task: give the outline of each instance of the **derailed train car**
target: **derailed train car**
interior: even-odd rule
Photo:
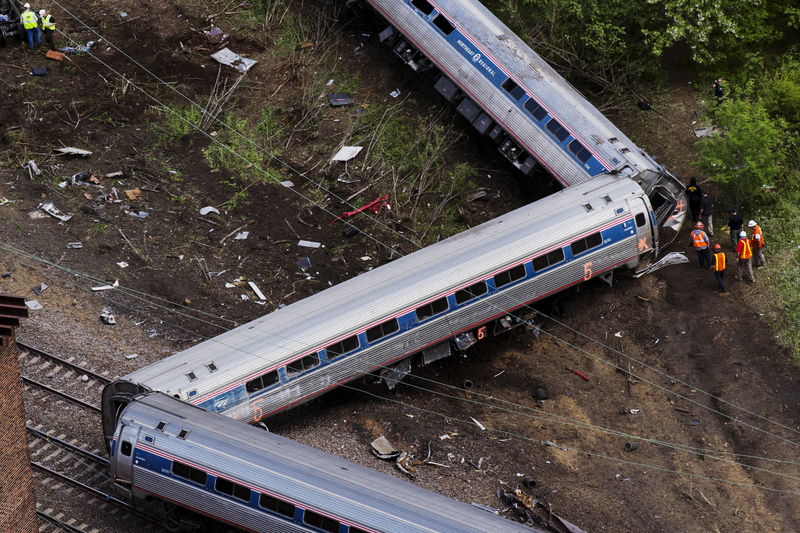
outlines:
[[[638,183],[647,194],[654,209],[658,227],[664,230],[661,242],[671,242],[678,233],[686,209],[685,188],[671,173],[640,148],[514,33],[477,0],[364,0],[390,24],[379,36],[403,61],[416,71],[432,71],[436,88],[478,132],[492,139],[503,156],[525,175],[530,175],[540,166],[566,188],[606,174],[629,177]]]
[[[177,529],[208,532],[250,531],[254,532],[397,533],[546,533],[506,519],[265,431],[206,411],[157,392],[136,397],[119,415],[110,450],[110,467],[117,494],[137,506],[159,505]]]
[[[21,11],[20,6],[16,0],[0,0],[0,45],[4,45],[19,41],[25,33],[20,22]]]
[[[116,415],[136,393],[158,391],[237,419],[253,422],[311,399],[339,385],[369,373],[381,373],[390,386],[409,372],[412,366],[426,364],[467,348],[479,339],[523,324],[531,311],[526,305],[597,276],[609,279],[615,269],[642,270],[657,255],[658,245],[655,215],[646,194],[634,179],[602,176],[557,193],[365,273],[222,334],[112,382],[103,391],[104,429],[107,442],[113,437]]]

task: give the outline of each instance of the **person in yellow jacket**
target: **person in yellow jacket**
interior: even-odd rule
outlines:
[[[45,9],[41,9],[39,12],[39,17],[41,24],[41,31],[45,41],[47,42],[49,49],[55,51],[56,49],[54,45],[53,36],[56,27],[54,18],[50,12]]]
[[[719,290],[722,294],[728,292],[725,283],[724,276],[726,268],[726,257],[724,252],[723,252],[720,244],[714,244],[714,253],[712,259],[712,264],[711,268],[714,272],[715,279],[718,285]]]
[[[26,33],[28,45],[29,49],[33,49],[40,44],[40,35],[37,15],[31,10],[29,2],[23,5],[24,10],[21,15],[20,20]]]

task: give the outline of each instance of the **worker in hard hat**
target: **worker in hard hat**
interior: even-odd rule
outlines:
[[[56,49],[54,45],[53,37],[55,30],[55,19],[49,11],[45,9],[41,9],[39,12],[39,16],[42,34],[50,50],[55,51]]]
[[[703,230],[704,226],[702,222],[698,222],[695,224],[695,228],[691,233],[691,244],[697,254],[699,263],[699,268],[708,268],[710,265],[710,259],[709,252],[710,242],[707,234]]]
[[[747,233],[745,231],[741,231],[739,235],[740,237],[736,250],[737,256],[737,274],[735,279],[739,280],[743,278],[743,273],[747,275],[748,282],[755,283],[752,267],[752,246],[750,241],[747,237]]]
[[[753,220],[749,220],[748,225],[752,233],[751,237],[754,259],[754,267],[760,268],[766,264],[763,252],[763,248],[765,243],[763,232],[758,224]]]
[[[726,293],[727,289],[725,283],[724,276],[726,268],[726,258],[725,254],[722,250],[721,245],[718,243],[714,245],[714,251],[711,269],[714,271],[714,274],[720,293]]]
[[[33,49],[40,44],[40,35],[37,15],[31,10],[29,2],[23,5],[24,11],[22,12],[20,20],[26,33],[27,40],[29,49]]]

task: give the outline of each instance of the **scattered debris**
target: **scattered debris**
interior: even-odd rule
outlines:
[[[29,217],[32,219],[38,219],[47,218],[48,215],[44,212],[40,210],[36,210],[29,213]]]
[[[27,307],[31,310],[38,310],[43,308],[42,304],[39,303],[38,300],[26,300],[25,303]]]
[[[371,444],[372,450],[374,455],[381,459],[387,460],[397,458],[401,453],[401,451],[395,448],[388,440],[385,436],[381,435],[381,436],[372,441]]]
[[[716,126],[708,126],[710,127],[695,128],[694,133],[695,137],[700,138],[707,137],[711,137],[719,135],[721,133],[720,129]]]
[[[100,286],[92,287],[91,290],[95,292],[100,291],[110,290],[118,287],[120,283],[116,279],[113,284]]]
[[[486,427],[473,417],[470,417],[470,418],[473,422],[481,431],[485,431],[486,429]]]
[[[29,160],[25,166],[28,170],[30,175],[32,179],[33,175],[37,176],[41,174],[41,172],[34,160]]]
[[[345,146],[340,149],[337,152],[332,158],[331,161],[340,161],[344,162],[352,160],[364,147],[358,146]]]
[[[32,67],[31,70],[31,75],[36,76],[44,76],[48,74],[48,69],[45,67]]]
[[[253,281],[248,281],[248,284],[253,291],[259,299],[260,300],[267,300],[267,298],[266,297]]]
[[[121,177],[123,176],[123,172],[121,171],[114,171],[116,172],[109,173],[104,175],[103,178],[105,179],[109,179]]]
[[[127,262],[123,261],[119,262],[117,262],[117,265],[121,268],[126,268],[129,266]]]
[[[48,50],[46,54],[44,55],[49,59],[50,59],[58,61],[63,61],[65,57],[63,53],[61,52],[56,51],[52,50]]]
[[[535,390],[533,395],[535,400],[540,402],[545,400],[548,399],[547,393],[546,393],[545,389],[540,387]]]
[[[233,67],[242,73],[246,73],[253,66],[258,63],[258,61],[240,56],[240,55],[233,52],[227,47],[211,55],[211,58],[222,64]]]
[[[313,248],[318,248],[322,247],[322,244],[318,242],[313,241],[299,240],[298,243],[299,246]]]
[[[284,180],[286,181],[281,181],[280,184],[285,187],[288,188],[294,187],[294,183],[290,180]]]
[[[0,206],[16,203],[20,202],[20,200],[10,200],[4,197],[0,197]]]
[[[212,26],[209,30],[204,30],[204,34],[206,39],[209,43],[216,44],[221,42],[228,37],[228,34],[224,34],[222,30],[216,26]]]
[[[580,377],[584,380],[588,382],[590,379],[584,374],[580,372],[565,366],[564,368],[567,370]]]
[[[399,88],[391,92],[390,95],[391,97],[396,98],[400,96],[401,94],[401,92]]]
[[[220,214],[220,211],[216,208],[212,206],[207,206],[205,207],[204,207],[199,210],[199,214],[204,216],[210,213],[213,213]]]
[[[354,103],[352,98],[349,95],[341,93],[337,93],[328,95],[328,99],[332,107],[336,107],[350,105]]]
[[[128,190],[124,190],[124,193],[129,200],[137,200],[141,198],[142,192],[138,187],[133,189]]]
[[[70,242],[72,243],[67,243],[66,248],[69,249],[79,249],[83,248],[83,246],[82,242]]]
[[[535,488],[537,483],[535,479],[531,476],[524,476],[522,480],[523,485],[527,488],[531,489]]]
[[[675,411],[681,412],[687,414],[691,414],[691,412],[689,409],[682,407],[677,407],[677,406],[673,408]]]
[[[8,278],[12,276],[12,272],[8,271],[10,272],[5,272],[1,274],[0,273],[0,278]]]
[[[471,505],[482,510],[498,515],[500,514],[500,510],[486,505],[474,502],[471,502],[470,505]]]
[[[630,478],[624,478],[621,474],[617,473],[614,478],[618,481],[629,481],[632,479]]]
[[[86,375],[81,375],[79,379],[80,379],[81,382],[87,382],[89,381],[89,377]]]
[[[663,258],[652,264],[643,271],[633,274],[633,278],[637,278],[666,266],[684,263],[688,263],[689,261],[684,252],[671,252],[663,257]]]
[[[620,408],[619,412],[624,415],[625,414],[635,415],[640,413],[640,409],[633,408],[629,409],[624,408]]]
[[[116,324],[116,319],[112,312],[111,307],[104,307],[100,314],[101,321],[105,324],[112,325]]]
[[[467,196],[466,200],[470,202],[477,200],[483,200],[485,201],[498,199],[500,197],[499,193],[490,189],[485,187],[481,187]]]
[[[618,338],[621,338],[623,336],[621,331],[617,331],[619,332],[614,333],[614,336]]]
[[[626,442],[624,446],[625,451],[627,452],[631,452],[636,450],[640,448],[641,443],[639,442]]]
[[[137,353],[133,353],[125,356],[125,357],[127,360],[131,360],[136,358],[140,355]]]
[[[234,240],[244,240],[248,238],[249,236],[249,231],[244,231],[237,233],[234,238]]]
[[[97,42],[90,40],[84,46],[66,47],[61,48],[59,51],[72,54],[84,53],[88,53],[90,50]]]
[[[66,215],[56,208],[52,202],[46,202],[38,204],[38,208],[47,213],[53,217],[65,222],[70,220],[72,217],[72,215]]]
[[[391,204],[389,201],[389,193],[378,197],[359,208],[352,211],[348,211],[337,217],[330,223],[332,223],[338,220],[342,220],[346,218],[349,218],[367,210],[371,211],[372,213],[377,214],[384,207],[391,210]]]
[[[127,211],[127,215],[142,219],[149,217],[150,215],[148,212],[144,211],[140,211],[130,210],[132,211]]]
[[[37,296],[42,294],[49,286],[42,282],[32,288],[33,291]]]
[[[60,148],[53,149],[60,154],[58,155],[71,155],[83,157],[88,157],[92,155],[91,151],[86,150],[73,147],[64,147]]]

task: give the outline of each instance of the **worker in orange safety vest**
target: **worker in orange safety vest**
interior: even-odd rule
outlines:
[[[691,245],[697,253],[699,264],[699,268],[706,268],[710,267],[710,259],[709,252],[710,242],[708,236],[703,230],[704,226],[702,222],[697,222],[694,229],[691,233]]]
[[[752,246],[745,231],[740,231],[740,239],[737,245],[736,251],[738,260],[737,261],[737,274],[735,279],[739,280],[743,278],[742,274],[745,273],[749,282],[754,283],[755,281],[752,268]]]
[[[714,246],[713,262],[711,268],[714,272],[715,279],[718,285],[719,290],[722,294],[728,292],[725,283],[724,276],[726,268],[726,258],[725,254],[722,250],[721,245],[717,243]]]
[[[750,240],[751,240],[754,257],[753,265],[757,268],[764,266],[766,264],[763,252],[763,248],[765,244],[763,233],[759,225],[753,220],[749,220],[748,225],[752,232]]]

